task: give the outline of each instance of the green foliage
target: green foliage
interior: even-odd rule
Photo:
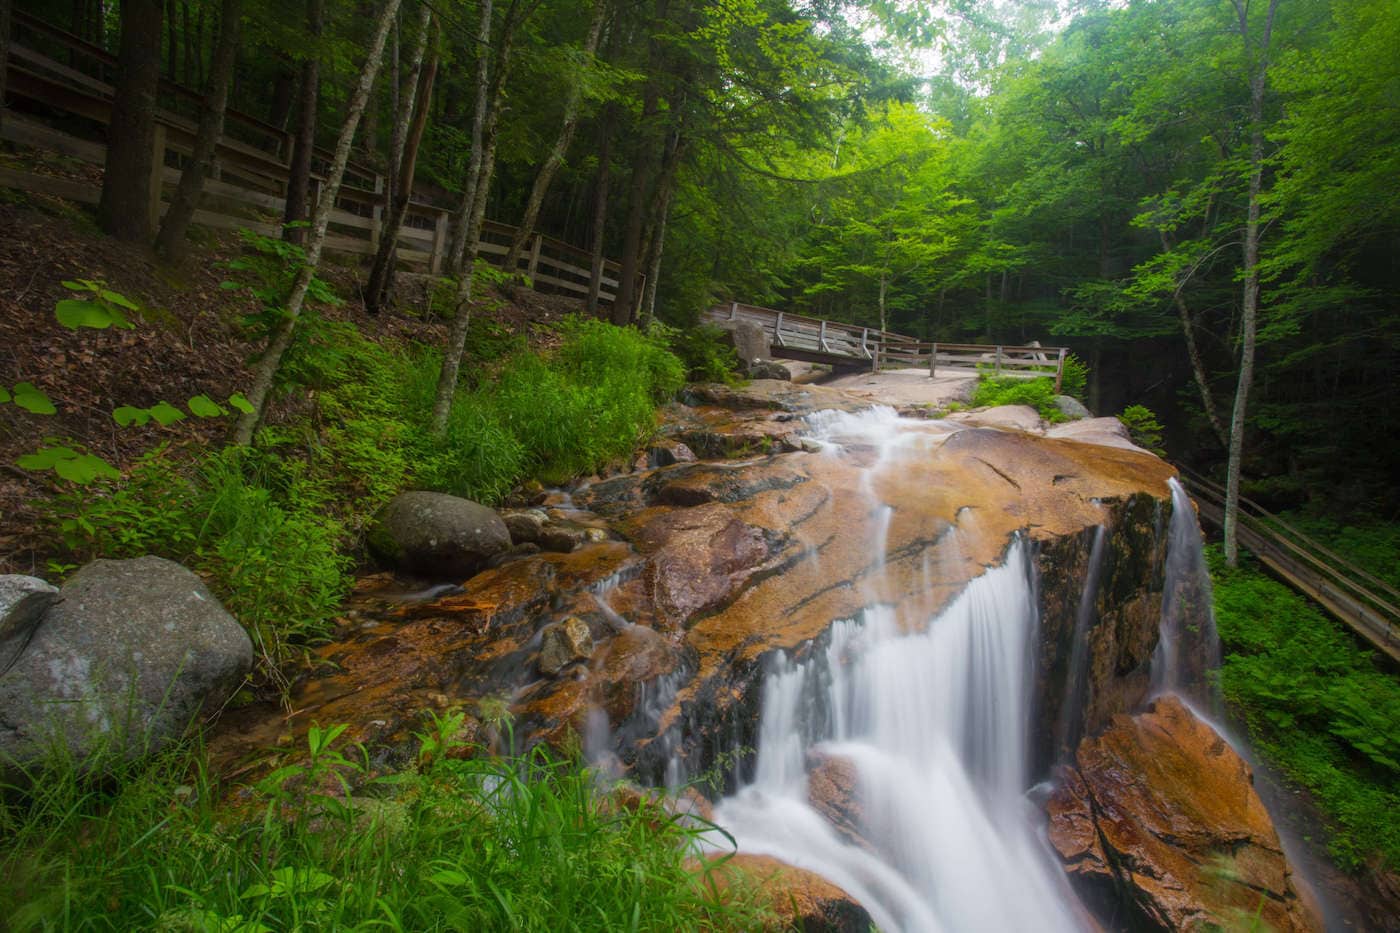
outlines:
[[[1220,677],[1228,702],[1245,716],[1255,746],[1294,780],[1309,790],[1336,828],[1329,848],[1344,867],[1355,870],[1376,854],[1392,869],[1400,865],[1400,825],[1393,816],[1400,811],[1400,683],[1377,663],[1371,652],[1358,646],[1355,638],[1300,596],[1249,566],[1226,569],[1218,549],[1210,549],[1218,629],[1227,652]]]
[[[243,255],[226,263],[225,268],[234,273],[234,277],[219,284],[225,290],[249,292],[259,302],[260,310],[244,317],[243,323],[252,338],[262,342],[274,332],[284,316],[284,306],[297,276],[306,263],[306,251],[299,245],[243,229],[238,232],[246,247]],[[339,305],[341,301],[329,284],[318,277],[313,277],[307,292],[307,305]]]
[[[306,751],[244,792],[246,807],[218,810],[223,795],[199,751],[170,751],[148,765],[118,765],[116,778],[101,784],[69,766],[32,774],[22,788],[9,788],[0,809],[0,832],[8,842],[0,856],[0,910],[12,930],[68,928],[252,931],[313,929],[484,930],[757,930],[772,921],[754,905],[754,891],[736,885],[723,900],[708,894],[688,860],[698,856],[698,837],[709,827],[646,802],[634,808],[613,805],[595,777],[575,761],[540,748],[519,758],[461,757],[464,716],[450,713],[428,723],[417,765],[400,773],[370,777],[363,749],[336,747],[345,726],[309,729]]]
[[[9,389],[0,384],[0,404],[10,403],[33,414],[51,415],[56,413],[56,408],[46,394],[29,382],[19,382]]]
[[[665,340],[668,347],[683,362],[688,382],[721,382],[732,384],[739,382],[740,361],[732,344],[727,339],[726,332],[720,328],[706,325],[685,329],[671,328],[656,321],[652,326],[652,334]]]
[[[977,384],[971,404],[975,407],[984,407],[1006,405],[1026,405],[1035,409],[1044,420],[1054,423],[1066,421],[1066,417],[1055,405],[1056,396],[1053,379],[1046,377],[1023,379],[1004,377],[1000,379],[982,376]]]
[[[135,327],[125,312],[139,312],[139,307],[127,297],[106,287],[104,283],[94,280],[62,281],[63,287],[84,297],[62,300],[56,303],[54,310],[55,316],[60,324],[74,330],[81,328],[105,329],[111,327],[130,329]]]
[[[185,564],[204,576],[217,596],[252,635],[272,675],[276,665],[328,634],[333,616],[349,585],[349,562],[339,549],[345,535],[340,524],[316,507],[326,499],[303,467],[283,463],[281,483],[266,474],[262,461],[231,448],[195,464],[181,461],[162,445],[141,458],[124,479],[56,493],[46,506],[71,556],[81,563],[98,557],[119,558],[156,554]]]
[[[1140,405],[1130,405],[1121,412],[1118,419],[1127,429],[1134,444],[1160,456],[1166,456],[1165,450],[1161,446],[1163,428],[1150,408]]]
[[[1089,370],[1089,366],[1074,354],[1067,354],[1064,360],[1061,378],[1061,393],[1084,402]]]

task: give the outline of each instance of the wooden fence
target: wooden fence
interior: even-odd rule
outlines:
[[[743,320],[757,325],[768,335],[772,356],[836,365],[857,365],[875,371],[884,368],[926,368],[932,378],[939,373],[985,373],[998,377],[1029,378],[1054,376],[1057,394],[1061,387],[1066,348],[1058,347],[991,345],[923,342],[911,337],[877,329],[801,316],[762,307],[733,302],[712,307],[702,317],[705,322],[720,325]]]
[[[1239,543],[1279,576],[1316,603],[1394,661],[1400,662],[1400,591],[1342,557],[1252,501],[1241,496],[1237,531]],[[1179,466],[1184,485],[1195,499],[1202,517],[1218,527],[1223,527],[1225,490],[1216,483]]]
[[[13,109],[7,112],[0,138],[99,167],[105,164],[105,138],[114,92],[109,80],[117,63],[110,53],[33,16],[15,10],[7,88],[11,99],[29,102],[25,110],[45,114],[42,120]],[[293,141],[291,132],[230,108],[224,133],[194,223],[216,229],[246,229],[272,236],[280,235]],[[155,227],[194,147],[201,94],[162,78],[153,156],[150,220]],[[375,168],[351,161],[331,215],[326,250],[366,257],[377,252],[383,226],[384,178]],[[591,252],[537,233],[530,240],[518,266],[539,287],[579,295],[588,294],[591,277]],[[450,245],[450,209],[413,200],[397,242],[399,263],[434,274],[442,272]],[[0,166],[0,185],[95,204],[100,196],[100,180],[90,171],[54,175]],[[487,220],[482,233],[481,255],[500,266],[518,229],[509,225]],[[605,259],[599,290],[600,301],[610,305],[616,293],[620,264]],[[316,195],[333,154],[318,147],[313,157],[312,198]]]

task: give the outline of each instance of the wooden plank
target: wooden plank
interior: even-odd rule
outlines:
[[[66,199],[85,204],[97,204],[100,199],[100,188],[94,185],[74,180],[35,174],[0,166],[0,185],[7,187]]]

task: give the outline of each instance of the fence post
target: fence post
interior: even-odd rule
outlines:
[[[159,229],[161,218],[161,207],[166,141],[166,128],[164,124],[157,122],[154,127],[152,146],[152,160],[149,181],[149,191],[148,214],[149,227],[152,231]]]
[[[931,348],[929,370],[930,378],[936,378],[936,369],[938,346],[937,342],[933,342]]]
[[[994,377],[1000,377],[1002,364],[1003,348],[1000,344],[996,348],[995,368]]]
[[[826,341],[826,336],[827,322],[824,318],[820,323],[819,334],[819,346],[821,350],[829,352]]]
[[[533,238],[533,241],[527,269],[527,275],[533,280],[537,270],[541,253],[543,238],[542,234],[536,233]],[[508,270],[513,272],[516,270]]]
[[[781,346],[785,345],[782,339],[781,330],[782,328],[784,312],[779,311],[775,320],[774,327],[774,344]]]
[[[736,300],[731,303],[729,319],[731,322],[737,318],[739,304]]]
[[[873,347],[871,373],[878,373],[881,365],[881,353],[883,345],[883,341],[877,338],[877,340]]]
[[[440,275],[444,256],[447,246],[450,220],[448,211],[439,209],[436,216],[429,267],[430,275]]]
[[[1065,348],[1061,347],[1058,354],[1057,367],[1055,383],[1055,394],[1059,395],[1061,393],[1066,352]]]
[[[371,253],[377,252],[382,231],[383,221],[383,203],[377,203],[372,209],[370,233],[370,247]],[[384,190],[384,179],[382,175],[375,174],[374,189],[375,194],[382,194]]]

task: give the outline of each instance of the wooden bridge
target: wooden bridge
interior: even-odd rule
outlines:
[[[1255,555],[1259,561],[1395,662],[1400,662],[1400,591],[1343,558],[1247,498],[1240,497],[1238,542]],[[1223,527],[1225,490],[1216,483],[1179,466],[1184,486],[1196,500],[1201,517],[1217,527]]]
[[[772,357],[832,365],[832,367],[876,371],[886,368],[925,368],[932,378],[941,373],[985,374],[997,377],[1031,378],[1053,376],[1056,393],[1060,392],[1067,349],[1062,347],[988,345],[927,342],[891,332],[834,321],[811,318],[762,307],[733,302],[711,308],[702,315],[702,322],[722,326],[740,321],[756,324],[767,336]]]

